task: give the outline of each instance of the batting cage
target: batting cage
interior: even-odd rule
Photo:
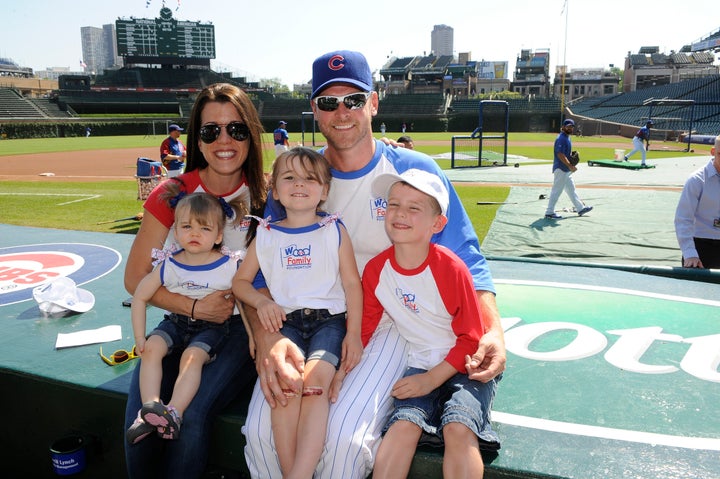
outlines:
[[[451,142],[451,168],[460,168],[490,166],[506,166],[509,123],[509,105],[508,101],[492,100],[481,100],[479,104],[479,121],[478,126],[470,136],[453,136]]]
[[[690,151],[690,143],[692,142],[693,130],[693,124],[695,117],[695,100],[667,99],[651,99],[645,100],[644,105],[649,107],[648,118],[652,120],[653,124],[650,134],[650,140],[665,141],[682,140],[687,142],[687,146],[679,151]]]
[[[306,145],[305,140],[305,136],[307,129],[306,125],[306,121],[310,123],[311,129],[312,137],[312,146],[316,146],[315,138],[316,130],[316,125],[313,111],[307,112],[301,112],[301,143],[304,147]]]

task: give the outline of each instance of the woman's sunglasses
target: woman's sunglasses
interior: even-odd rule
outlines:
[[[237,141],[243,141],[249,138],[250,134],[248,126],[246,124],[239,122],[232,122],[225,125],[209,124],[202,126],[199,131],[200,138],[204,143],[209,144],[217,140],[221,133],[224,126],[230,137]]]
[[[342,96],[321,96],[317,97],[313,100],[320,110],[325,111],[336,111],[339,107],[340,103],[343,103],[348,109],[353,110],[362,108],[366,103],[371,94],[370,92],[365,92],[361,93],[354,93]]]
[[[103,355],[102,347],[100,347],[100,355],[103,361],[107,364],[111,366],[121,364],[133,359],[140,357],[137,353],[136,347],[134,345],[130,352],[121,349],[114,352],[109,358]]]

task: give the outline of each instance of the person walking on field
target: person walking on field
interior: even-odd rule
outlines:
[[[652,120],[648,120],[643,127],[639,129],[633,138],[633,149],[628,154],[624,156],[624,161],[627,162],[632,155],[639,151],[641,154],[641,166],[646,167],[646,153],[649,148],[649,139],[650,129],[654,124]]]
[[[580,217],[591,211],[594,207],[584,205],[576,192],[575,185],[571,175],[578,169],[570,162],[570,158],[572,151],[572,145],[570,137],[574,129],[575,124],[572,119],[566,119],[563,123],[562,129],[555,142],[554,147],[553,173],[554,177],[553,183],[545,215],[545,219],[562,219],[562,216],[555,213],[555,206],[562,192],[565,191],[572,202]]]

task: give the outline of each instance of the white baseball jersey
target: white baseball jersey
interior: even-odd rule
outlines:
[[[255,240],[256,252],[260,267],[274,301],[288,313],[302,308],[327,309],[332,314],[338,314],[346,311],[345,294],[339,272],[340,227],[336,218],[326,217],[331,219],[300,228],[287,228],[271,222],[267,227],[259,226]]]

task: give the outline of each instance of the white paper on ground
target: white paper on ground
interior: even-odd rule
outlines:
[[[103,343],[122,339],[121,325],[113,325],[91,330],[87,330],[64,334],[58,333],[55,349],[91,344]]]

